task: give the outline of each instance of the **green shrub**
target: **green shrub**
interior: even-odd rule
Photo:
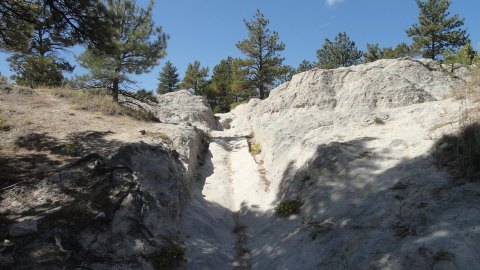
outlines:
[[[300,212],[300,208],[303,204],[302,200],[297,199],[289,200],[287,199],[283,199],[275,208],[275,212],[278,216],[283,217],[288,217],[292,215],[297,214]]]
[[[256,142],[257,143],[252,144],[250,148],[250,151],[252,155],[257,155],[261,153],[261,148],[260,143]]]
[[[173,269],[179,266],[180,263],[184,260],[185,252],[185,248],[178,244],[173,244],[169,247],[165,248],[153,253],[149,256],[151,264],[155,269],[160,270],[164,270]]]

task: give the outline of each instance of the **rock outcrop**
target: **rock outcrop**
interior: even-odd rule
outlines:
[[[175,267],[182,257],[172,257],[171,252],[183,253],[179,229],[180,216],[203,161],[205,149],[208,145],[206,133],[195,125],[208,129],[214,116],[202,100],[183,92],[172,93],[186,98],[181,101],[183,108],[172,109],[173,103],[163,103],[163,110],[177,111],[179,118],[171,123],[151,123],[135,121],[126,117],[115,117],[94,113],[74,110],[46,91],[7,86],[0,94],[0,98],[5,101],[1,109],[2,116],[12,124],[11,130],[2,131],[2,147],[15,144],[17,148],[13,154],[3,152],[0,160],[1,178],[9,176],[14,185],[3,183],[0,204],[0,269],[71,269],[80,268],[103,269],[161,269]],[[42,123],[33,127],[33,134],[27,128],[30,122]],[[23,169],[24,160],[32,161],[32,165]],[[143,106],[150,106],[145,103],[137,103]],[[51,113],[55,107],[55,118]]]
[[[205,98],[191,93],[187,90],[181,90],[157,96],[157,102],[144,102],[128,97],[122,96],[120,99],[133,108],[142,108],[153,113],[162,123],[177,124],[181,123],[186,124],[188,123],[203,129],[216,129],[217,125],[214,115]]]
[[[250,130],[261,147],[261,158],[271,182],[271,191],[277,193],[277,200],[299,198],[303,203],[300,216],[295,220],[270,219],[251,231],[255,236],[250,245],[252,268],[257,269],[424,269],[474,269],[480,264],[475,247],[480,241],[476,234],[480,213],[474,205],[480,203],[477,184],[457,185],[448,174],[434,165],[430,153],[435,141],[444,133],[452,132],[459,118],[461,102],[445,98],[453,88],[461,86],[464,80],[453,76],[434,61],[422,59],[400,59],[396,60],[381,60],[373,63],[332,70],[314,70],[295,75],[292,80],[273,90],[265,101],[253,100],[222,117],[223,122],[230,117],[232,129]]]

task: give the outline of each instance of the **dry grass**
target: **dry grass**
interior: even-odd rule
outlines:
[[[434,155],[437,165],[449,167],[458,177],[470,180],[478,180],[480,173],[480,81],[480,67],[472,73],[473,74],[469,81],[461,88],[456,89],[453,93],[455,98],[461,99],[461,113],[459,121],[459,129],[452,134],[443,136],[439,139],[434,146]]]
[[[476,68],[476,69],[472,71],[472,74],[468,81],[463,85],[455,88],[451,91],[450,95],[446,95],[449,99],[451,97],[457,100],[461,100],[466,99],[476,102],[480,101],[480,68]]]
[[[113,99],[105,89],[95,90],[77,90],[62,88],[51,88],[50,90],[55,96],[66,99],[71,103],[72,103],[75,109],[96,112],[100,112],[106,115],[124,115],[129,116],[137,120],[151,122],[158,122],[158,119],[150,112],[142,110],[136,110],[122,105],[113,101]]]
[[[7,120],[7,118],[3,116],[2,115],[0,110],[0,132],[7,132],[11,130],[13,126],[12,127],[11,121]]]
[[[8,127],[8,123],[6,119],[0,115],[0,130],[2,130],[7,127]]]

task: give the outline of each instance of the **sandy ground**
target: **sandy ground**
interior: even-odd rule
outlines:
[[[243,214],[247,209],[254,209],[264,211],[272,208],[272,201],[273,197],[262,179],[259,167],[248,150],[247,138],[228,130],[212,132],[212,138],[206,160],[201,172],[202,180],[194,189],[193,198],[184,210],[183,231],[190,232],[186,237],[187,252],[186,256],[188,260],[187,265],[188,269],[248,269],[248,251],[246,247],[248,240],[247,231],[253,224],[254,220]]]

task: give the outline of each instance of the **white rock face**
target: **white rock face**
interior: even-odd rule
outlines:
[[[477,269],[480,262],[475,248],[480,241],[477,232],[480,228],[480,211],[473,205],[479,202],[477,194],[480,190],[477,184],[456,185],[448,173],[434,166],[430,152],[436,140],[443,134],[453,132],[458,126],[461,102],[444,98],[453,88],[461,85],[464,80],[450,76],[437,62],[423,59],[401,59],[396,60],[382,60],[368,64],[334,70],[314,70],[295,75],[291,81],[272,91],[269,98],[263,101],[255,100],[240,106],[223,118],[232,118],[231,128],[253,133],[262,148],[261,155],[271,183],[271,191],[277,195],[277,202],[283,198],[299,198],[304,202],[299,216],[288,221],[265,214],[254,213],[259,225],[248,232],[253,236],[249,246],[252,269],[426,269]]]
[[[135,109],[141,108],[151,112],[163,123],[174,124],[190,124],[198,127],[204,130],[217,128],[217,124],[214,115],[205,98],[191,93],[187,90],[180,90],[177,91],[157,96],[158,103],[147,101],[149,102],[144,102],[125,96],[120,96],[119,99],[124,105],[129,106]]]
[[[159,102],[155,109],[155,114],[162,122],[169,123],[190,123],[199,127],[204,127],[212,129],[216,127],[214,116],[212,111],[207,102],[203,97],[193,94],[186,90],[181,90],[161,95],[157,97]]]

